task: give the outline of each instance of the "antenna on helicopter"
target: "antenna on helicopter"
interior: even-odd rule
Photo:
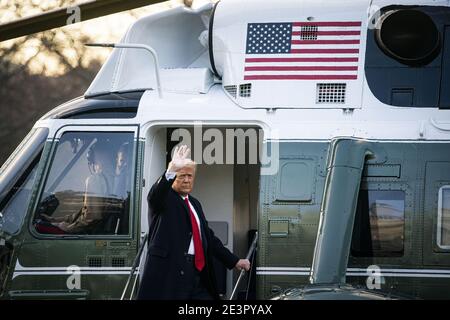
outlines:
[[[161,87],[159,60],[157,54],[155,50],[149,46],[141,44],[137,44],[133,43],[129,44],[115,43],[88,43],[84,45],[86,46],[93,47],[106,47],[132,49],[142,49],[146,50],[151,53],[153,57],[155,65],[155,70],[157,85],[157,87],[159,98],[162,98],[162,87]]]

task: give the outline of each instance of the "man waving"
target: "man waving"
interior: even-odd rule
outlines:
[[[168,168],[152,187],[148,195],[150,218],[149,244],[146,262],[138,294],[138,299],[192,299],[200,300],[206,299],[220,299],[216,288],[212,257],[214,256],[229,269],[250,270],[250,262],[246,259],[240,259],[228,250],[215,235],[213,231],[209,228],[199,201],[190,195],[194,185],[196,169],[196,164],[189,158],[190,150],[187,146],[175,147],[174,154]]]

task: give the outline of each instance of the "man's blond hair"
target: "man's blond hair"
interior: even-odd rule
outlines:
[[[186,163],[183,167],[183,168],[185,167],[189,167],[194,169],[194,172],[196,172],[197,167],[197,163],[194,161],[190,159],[186,159]]]

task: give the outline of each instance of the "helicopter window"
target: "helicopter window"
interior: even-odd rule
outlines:
[[[37,167],[41,156],[40,153],[37,157],[12,189],[6,203],[1,210],[3,217],[0,223],[0,229],[10,234],[14,234],[18,232],[22,226],[23,220],[27,212],[27,208],[30,200],[32,188],[36,175]]]
[[[438,245],[443,248],[450,249],[450,186],[444,186],[439,190],[438,211],[438,236],[437,234]]]
[[[57,147],[45,185],[44,191],[38,206],[34,221],[35,228],[38,232],[46,234],[90,234],[94,235],[105,234],[129,234],[129,206],[133,176],[132,172],[134,136],[134,132],[66,132],[61,138]]]
[[[10,234],[16,234],[20,229],[27,211],[31,196],[31,191],[36,173],[36,168],[40,159],[44,145],[48,135],[48,128],[39,128],[31,131],[11,156],[5,163],[0,170],[0,228]]]
[[[418,66],[426,64],[435,58],[440,53],[440,33],[433,19],[427,13],[417,10],[407,9],[395,10],[388,11],[381,16],[378,22],[379,27],[375,29],[375,35],[378,46],[385,52],[385,54],[406,65]]]
[[[382,256],[387,257],[402,256],[404,249],[404,223],[405,195],[404,191],[392,190],[360,190],[353,233],[352,246],[352,255],[363,257]]]

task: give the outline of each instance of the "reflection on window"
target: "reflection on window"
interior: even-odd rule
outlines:
[[[405,195],[403,191],[382,191],[360,190],[352,240],[352,256],[359,256],[367,257],[376,256],[402,256],[404,248],[404,223]]]
[[[132,185],[133,141],[135,135],[131,132],[67,132],[60,139],[35,217],[35,227],[38,232],[48,234],[129,234],[129,205]]]
[[[439,194],[439,200],[438,221],[438,245],[441,247],[450,248],[450,186],[445,186],[440,189]]]

